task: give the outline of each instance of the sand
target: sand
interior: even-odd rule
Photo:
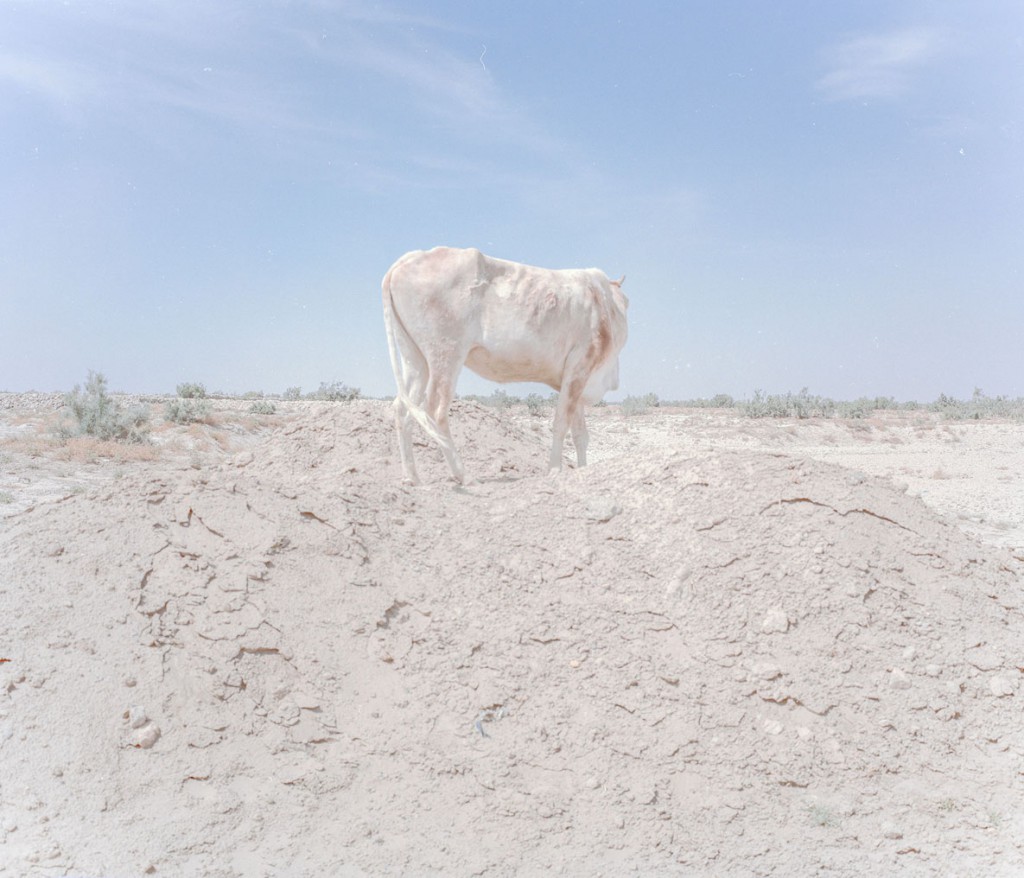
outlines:
[[[928,415],[892,414],[865,422],[753,422],[729,412],[665,411],[624,419],[613,406],[592,413],[591,467],[546,475],[546,420],[457,402],[452,425],[474,484],[454,487],[438,452],[423,439],[416,449],[424,486],[404,487],[388,404],[279,404],[280,415],[248,418],[241,404],[219,403],[214,425],[161,427],[143,455],[77,442],[60,448],[41,435],[52,397],[0,397],[0,875],[340,876],[344,875],[1018,875],[1024,872],[1024,691],[1022,424],[942,422]]]

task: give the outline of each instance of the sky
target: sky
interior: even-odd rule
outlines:
[[[0,391],[67,390],[98,370],[116,391],[162,394],[187,381],[225,392],[305,390],[338,380],[376,397],[395,392],[381,315],[380,280],[402,253],[446,243],[548,268],[597,267],[626,282],[630,337],[622,353],[618,398],[652,392],[667,400],[801,390],[845,399],[876,395],[930,401],[941,393],[1024,396],[1024,5],[1017,0],[716,1],[490,0],[265,0],[0,0]],[[486,393],[497,387],[465,371],[458,392]]]

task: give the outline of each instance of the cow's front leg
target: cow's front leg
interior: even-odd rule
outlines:
[[[575,429],[578,424],[582,425],[582,394],[585,383],[583,378],[577,377],[563,383],[555,412],[553,427],[553,438],[550,465],[551,470],[561,470],[564,438],[572,424],[574,444],[577,440]],[[586,431],[584,427],[582,445],[582,460],[585,461],[585,449],[587,441]],[[577,445],[578,459],[580,459],[579,445]]]
[[[587,449],[589,441],[589,432],[586,425],[584,413],[584,405],[581,399],[577,406],[572,419],[571,428],[573,442],[576,450],[577,460],[578,467],[584,467],[587,463]]]

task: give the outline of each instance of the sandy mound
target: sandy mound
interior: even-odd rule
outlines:
[[[0,543],[0,759],[0,873],[15,875],[623,874],[882,874],[1019,873],[1024,866],[1019,688],[1024,656],[1019,564],[1006,552],[980,546],[887,483],[827,464],[745,452],[610,461],[548,479],[544,443],[473,406],[455,413],[456,440],[478,485],[453,489],[435,448],[417,447],[424,487],[402,487],[389,410],[369,403],[307,416],[217,470],[126,476],[111,490],[76,496],[11,519]]]

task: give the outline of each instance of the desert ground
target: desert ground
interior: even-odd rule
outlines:
[[[278,402],[274,415],[249,415],[247,401],[216,400],[205,424],[161,423],[158,399],[150,442],[137,446],[52,437],[59,394],[0,394],[0,876],[710,875],[1024,875],[1024,422],[948,421],[930,412],[885,411],[861,420],[752,420],[731,409],[657,409],[627,418],[614,405],[590,410],[590,467],[546,473],[549,418],[456,402],[451,420],[472,484],[453,485],[438,451],[420,436],[416,449],[423,486],[404,486],[388,403]]]

